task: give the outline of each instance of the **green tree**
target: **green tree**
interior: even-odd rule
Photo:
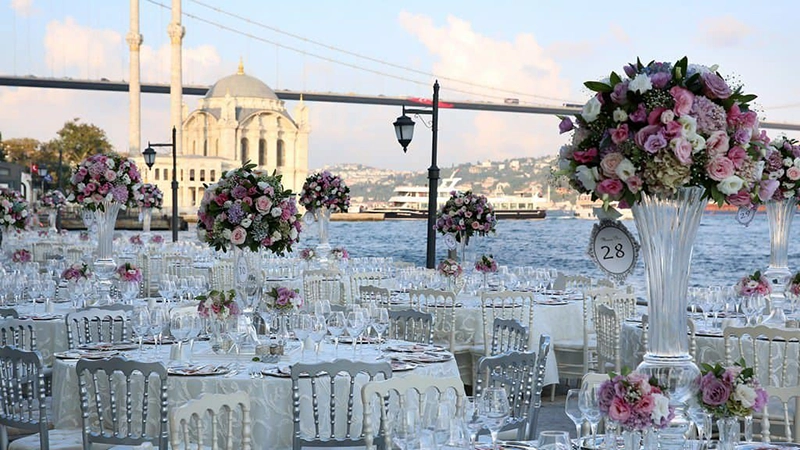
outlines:
[[[55,145],[60,146],[63,151],[64,164],[69,165],[75,165],[87,157],[99,153],[107,153],[113,151],[113,147],[110,143],[104,130],[92,124],[80,123],[79,117],[65,123],[61,130],[57,132],[58,137],[55,141]],[[56,147],[56,155],[58,151],[58,147]]]
[[[38,155],[38,151],[41,144],[38,140],[31,138],[15,138],[3,141],[4,150],[6,154],[6,159],[10,162],[25,166],[29,166],[33,163],[38,163],[36,159]]]

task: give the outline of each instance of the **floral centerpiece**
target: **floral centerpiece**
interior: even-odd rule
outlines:
[[[141,176],[134,161],[114,153],[105,154],[101,153],[87,157],[73,170],[67,192],[67,200],[78,204],[91,211],[104,211],[106,203],[117,203],[123,208],[137,206],[140,197]]]
[[[315,257],[315,253],[314,249],[310,248],[304,248],[300,253],[300,258],[305,261],[311,261]]]
[[[144,183],[139,186],[138,191],[137,205],[141,208],[150,208],[161,209],[163,202],[163,193],[156,185],[148,183]]]
[[[208,294],[195,297],[199,302],[197,309],[198,313],[201,317],[220,320],[224,320],[232,316],[237,316],[241,313],[239,307],[235,300],[237,295],[234,290],[225,291],[212,290]]]
[[[91,276],[91,272],[87,264],[83,263],[75,263],[65,269],[61,274],[61,278],[68,281],[78,281],[82,279],[87,279]]]
[[[3,188],[0,188],[0,226],[4,229],[16,229],[21,230],[25,229],[27,218],[29,214],[28,209],[28,204],[20,192]]]
[[[659,429],[665,427],[674,417],[674,407],[670,406],[664,387],[658,384],[657,380],[642,373],[630,372],[626,367],[621,374],[610,374],[610,380],[606,381],[600,386],[598,396],[599,406],[601,413],[621,426],[623,430],[632,431],[642,431],[651,427]]]
[[[298,290],[292,289],[285,287],[275,287],[266,294],[269,300],[268,301],[269,306],[279,311],[286,312],[290,311],[303,305],[303,299]]]
[[[766,149],[767,151],[761,184],[765,201],[770,199],[778,201],[790,198],[797,198],[800,194],[800,146],[796,140],[781,136],[770,142]]]
[[[463,269],[459,262],[452,258],[448,258],[441,261],[437,267],[438,272],[442,275],[448,277],[458,277],[462,275]]]
[[[130,263],[126,262],[118,267],[116,271],[116,275],[119,280],[127,282],[134,282],[138,283],[143,280],[143,276],[141,270],[136,266]]]
[[[493,273],[497,272],[498,268],[497,262],[493,257],[493,255],[488,254],[484,254],[476,261],[474,267],[476,271],[486,274],[487,273]]]
[[[198,231],[202,240],[217,250],[226,250],[233,247],[255,251],[263,248],[279,255],[291,250],[293,243],[298,242],[301,225],[295,202],[289,190],[284,190],[279,175],[270,176],[266,172],[255,170],[256,164],[247,163],[243,167],[226,172],[216,184],[208,185],[198,211]]]
[[[450,198],[437,213],[436,230],[443,234],[452,234],[458,242],[466,243],[472,235],[484,236],[495,231],[497,220],[494,213],[494,209],[485,196],[474,194],[470,191],[464,192],[452,191]]]
[[[159,235],[154,235],[150,237],[150,242],[156,244],[160,244],[164,242],[164,240],[163,236]]]
[[[327,171],[323,171],[311,175],[307,177],[301,190],[298,203],[309,211],[313,211],[323,207],[327,208],[332,211],[336,211],[347,212],[350,204],[350,189],[346,184],[342,178]]]
[[[31,252],[25,249],[19,249],[14,251],[12,255],[12,261],[16,263],[26,263],[32,261],[32,256]]]
[[[58,209],[66,205],[66,196],[59,190],[50,190],[43,196],[39,200],[39,206],[43,208],[50,209]]]
[[[141,235],[139,234],[135,234],[129,237],[129,242],[130,244],[139,246],[143,245],[143,241]]]
[[[788,285],[787,283],[786,292],[789,294],[796,297],[800,296],[800,272],[796,272],[790,279]]]
[[[755,272],[740,279],[734,287],[737,294],[744,296],[769,295],[772,291],[772,286],[768,279],[759,271],[755,271]]]
[[[572,142],[560,150],[559,173],[567,176],[573,188],[605,203],[620,201],[630,205],[641,199],[642,194],[671,194],[685,186],[701,186],[705,188],[705,195],[721,205],[726,202],[736,206],[752,206],[754,202],[768,200],[775,191],[768,188],[774,183],[762,181],[763,159],[769,138],[758,129],[758,117],[748,104],[757,96],[743,94],[741,86],[731,87],[714,67],[690,65],[685,57],[674,64],[655,62],[644,65],[639,61],[624,67],[626,79],[614,72],[606,80],[585,82],[585,86],[596,93],[583,107],[575,122],[564,117],[559,127],[561,132],[573,131]]]
[[[80,231],[79,234],[79,240],[83,242],[89,241],[90,239],[90,233],[87,231]]]
[[[336,247],[332,249],[331,249],[330,253],[332,258],[335,260],[340,261],[349,259],[350,256],[349,253],[345,247]]]

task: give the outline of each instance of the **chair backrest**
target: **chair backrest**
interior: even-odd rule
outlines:
[[[303,294],[305,301],[312,305],[318,301],[324,299],[329,300],[331,304],[339,304],[344,305],[348,302],[345,293],[345,286],[342,280],[342,276],[340,272],[336,270],[318,269],[320,270],[306,270],[303,275]]]
[[[465,396],[463,381],[457,377],[444,378],[432,376],[412,375],[404,377],[370,382],[363,386],[361,392],[363,408],[363,432],[366,448],[370,450],[381,447],[389,449],[393,448],[389,428],[390,397],[397,397],[396,407],[398,411],[404,411],[408,402],[406,398],[410,391],[417,396],[417,401],[420,408],[424,403],[424,398],[430,390],[435,391],[436,399],[440,402],[445,401],[445,396],[452,392],[455,398],[456,413],[462,410]],[[374,433],[372,416],[374,411],[372,406],[376,397],[380,398],[380,421],[377,434]],[[385,442],[382,446],[375,446],[376,440]]]
[[[23,350],[37,350],[37,344],[34,320],[10,319],[0,320],[0,345],[13,346]]]
[[[789,442],[800,442],[800,412],[797,408],[800,404],[800,386],[785,387],[765,386],[768,398],[763,410],[761,420],[761,438],[762,442],[770,442],[774,440]],[[781,415],[770,413],[770,398],[777,398],[781,404]],[[783,426],[784,434],[774,437],[771,432],[773,419]]]
[[[210,443],[210,450],[230,449],[235,448],[245,450],[251,449],[251,432],[250,399],[248,394],[244,390],[227,394],[215,394],[207,393],[182,405],[173,407],[169,413],[170,445],[173,450],[181,448],[185,450],[197,448],[204,448],[206,437]],[[240,434],[237,439],[233,431],[235,427],[240,429]]]
[[[597,370],[601,372],[606,372],[609,370],[613,370],[618,373],[621,371],[621,353],[620,332],[621,322],[617,313],[614,309],[606,304],[595,305],[595,325],[597,336]]]
[[[350,295],[349,302],[354,302],[359,303],[363,301],[361,294],[360,287],[368,285],[373,286],[380,286],[381,282],[387,277],[384,273],[376,272],[357,272],[349,275],[350,291]]]
[[[88,306],[77,310],[80,311],[103,310],[112,311],[120,311],[128,313],[132,313],[134,309],[134,305],[127,304],[121,303],[115,303],[111,304],[96,306]]]
[[[389,362],[377,362],[371,363],[338,359],[332,362],[312,363],[297,363],[291,366],[291,374],[293,398],[293,448],[299,449],[305,446],[322,447],[364,446],[363,427],[361,433],[355,434],[352,425],[356,407],[363,407],[354,400],[356,378],[361,374],[373,382],[381,373],[384,379],[392,378],[392,370]],[[304,438],[301,428],[310,428],[311,424],[301,424],[301,417],[307,417],[310,408],[313,415],[313,434]],[[320,394],[328,397],[329,401],[320,401]],[[301,384],[308,390],[301,396]],[[344,435],[342,438],[342,428],[344,428]],[[327,415],[329,421],[324,420]]]
[[[621,321],[636,315],[636,304],[637,300],[635,295],[623,288],[618,289],[611,289],[594,296],[594,305],[605,304],[611,307],[616,311],[618,316]],[[604,290],[609,288],[600,288]]]
[[[389,289],[372,285],[362,285],[357,287],[358,289],[361,303],[373,301],[381,305],[388,306],[390,303],[391,295]]]
[[[517,440],[527,440],[535,435],[536,421],[538,417],[538,410],[541,405],[541,393],[543,385],[546,357],[550,347],[550,336],[543,335],[540,341],[540,357],[534,352],[510,352],[505,354],[481,358],[478,364],[476,390],[476,398],[480,398],[484,390],[490,386],[502,387],[506,389],[511,409],[511,415],[502,430],[517,430]]]
[[[432,314],[434,318],[434,336],[435,340],[442,340],[451,352],[455,352],[456,340],[455,315],[456,301],[456,296],[454,292],[430,289],[425,289],[417,290],[413,289],[409,291],[412,308],[424,312],[428,312]]]
[[[117,311],[105,309],[95,308],[68,313],[65,320],[66,322],[68,347],[72,349],[84,344],[100,342],[122,342],[130,339],[130,331],[127,326],[128,316],[127,311]]]
[[[491,347],[493,336],[493,326],[495,318],[510,319],[517,320],[520,324],[529,330],[533,329],[534,317],[534,295],[532,292],[516,291],[490,291],[492,292],[481,292],[481,309],[483,322],[484,336],[484,352],[485,356],[492,355]],[[525,346],[531,346],[533,342],[528,342]]]
[[[559,273],[558,277],[553,282],[553,288],[557,290],[563,290],[568,288],[573,289],[581,289],[591,285],[591,278],[583,275],[570,275]]]
[[[490,355],[495,355],[511,351],[524,352],[528,350],[528,342],[529,328],[521,323],[516,319],[507,319],[496,317],[493,322]]]
[[[387,334],[387,339],[397,339],[414,342],[428,344],[433,344],[433,315],[427,312],[423,312],[411,309],[404,310],[389,310],[390,325]]]
[[[17,310],[13,308],[0,308],[0,318],[15,318],[15,319],[19,317],[18,314]]]
[[[234,288],[233,279],[233,275],[234,271],[233,266],[233,262],[229,260],[220,260],[215,263],[211,273],[211,288],[215,290],[226,291]]]
[[[193,259],[187,256],[175,254],[168,254],[163,256],[163,265],[164,273],[175,276],[184,277],[192,275],[193,263]]]
[[[140,445],[148,442],[160,450],[168,450],[168,438],[167,419],[168,415],[167,392],[167,372],[165,366],[159,362],[144,362],[129,360],[123,357],[113,357],[108,359],[94,360],[82,359],[77,362],[76,369],[79,379],[84,449],[90,450],[92,443],[118,445]],[[156,393],[155,398],[151,398],[151,389]]]
[[[800,385],[798,370],[798,361],[800,361],[800,329],[781,329],[760,325],[753,327],[738,327],[728,326],[723,331],[726,364],[730,365],[742,358],[753,368],[754,376],[758,379],[762,386],[771,386],[784,387]]]
[[[44,378],[42,358],[38,351],[29,351],[2,345],[0,349],[0,424],[4,428],[8,426],[31,431],[39,432],[40,446],[41,450],[49,449],[49,439],[46,400],[46,388]]]

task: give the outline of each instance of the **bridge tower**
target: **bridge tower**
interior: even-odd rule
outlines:
[[[130,0],[130,29],[126,37],[126,40],[129,46],[130,57],[129,112],[129,157],[138,159],[141,153],[141,101],[140,78],[140,47],[143,41],[143,37],[139,32],[139,0]]]

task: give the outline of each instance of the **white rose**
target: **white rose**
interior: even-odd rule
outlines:
[[[232,206],[233,202],[230,200],[228,200],[224,202],[223,205],[225,208],[230,208]]]
[[[583,185],[586,190],[592,191],[596,188],[596,178],[595,174],[593,170],[584,165],[576,167],[576,176],[579,182]]]
[[[768,178],[772,180],[776,180],[780,178],[784,173],[783,169],[779,169],[779,170],[774,172],[770,172],[768,175]]]
[[[289,234],[290,238],[293,240],[297,239],[298,235],[297,231],[296,229],[292,227]]]
[[[736,388],[734,392],[734,399],[738,401],[746,408],[751,408],[754,404],[756,400],[757,396],[756,391],[752,388],[744,384],[739,384]]]
[[[110,159],[106,159],[106,164],[109,169],[113,169],[115,165],[115,163],[113,159],[109,158]]]
[[[661,123],[665,125],[670,122],[674,120],[675,116],[674,112],[673,111],[668,109],[668,110],[663,111],[660,117],[660,119]]]
[[[792,191],[784,191],[783,193],[783,197],[787,199],[795,196],[795,193]]]
[[[270,214],[274,217],[280,217],[282,213],[282,212],[281,208],[277,207],[275,207],[271,209]]]
[[[636,169],[633,164],[629,159],[625,158],[619,163],[614,173],[619,177],[620,180],[625,181],[631,176],[635,175]]]
[[[788,157],[783,160],[783,165],[786,167],[791,167],[793,166],[795,162],[796,161],[789,157]]]
[[[273,241],[276,241],[281,240],[282,236],[280,232],[280,231],[277,230],[273,232],[272,237]]]
[[[800,167],[800,157],[794,159],[793,164],[795,166]]]
[[[251,225],[252,221],[250,218],[246,217],[247,218],[242,219],[240,223],[240,224],[243,228],[247,228]]]
[[[651,418],[655,424],[660,424],[665,417],[666,419],[669,415],[669,401],[666,396],[659,394],[654,394],[654,407],[651,413]]]
[[[230,240],[231,232],[231,230],[226,228],[227,229],[223,229],[222,233],[222,237],[227,240]]]
[[[4,216],[3,217],[3,221],[6,223],[11,223],[12,219],[10,215],[8,214]]]
[[[131,180],[128,174],[126,174],[122,177],[124,184],[126,184],[126,185],[131,183]]]
[[[21,211],[20,214],[23,218],[28,216],[28,211],[29,210],[25,209]]]
[[[113,201],[113,195],[110,193],[108,193],[105,198],[105,200],[110,202]]]
[[[684,115],[676,120],[682,125],[682,136],[688,139],[693,138],[696,133],[697,127],[697,123],[696,119],[688,115]]]
[[[616,108],[612,115],[613,120],[617,122],[625,122],[628,118],[628,114],[623,110],[619,108]]]
[[[82,191],[84,190],[86,186],[85,183],[78,183],[77,188],[77,190]]]
[[[258,182],[257,185],[260,190],[266,190],[266,189],[269,185],[268,183],[264,182]]]
[[[744,183],[742,179],[735,175],[733,175],[724,179],[717,184],[717,187],[720,192],[726,195],[730,195],[735,194],[742,188]]]
[[[639,73],[634,79],[629,82],[628,89],[629,91],[636,92],[642,94],[652,89],[652,84],[650,80],[649,76],[643,73]]]
[[[696,153],[705,149],[706,147],[706,142],[705,138],[698,134],[696,134],[688,139],[691,144],[693,148],[693,153]]]
[[[592,97],[583,107],[581,114],[582,118],[587,122],[592,122],[596,120],[601,110],[602,105],[596,97]]]

